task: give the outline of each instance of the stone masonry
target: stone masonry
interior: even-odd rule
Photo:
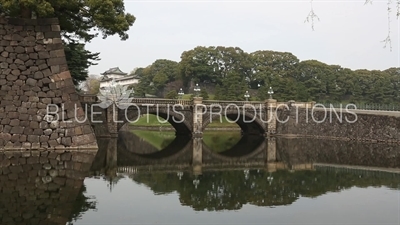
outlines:
[[[84,113],[73,83],[67,64],[61,37],[58,19],[25,19],[0,17],[0,143],[0,150],[25,149],[90,148],[97,149],[96,139],[93,130],[88,121],[84,122]],[[53,116],[48,114],[48,112],[54,112]]]
[[[281,111],[278,116],[280,121],[285,121],[277,124],[277,134],[282,136],[301,137],[328,139],[336,139],[352,141],[375,142],[385,142],[400,143],[400,134],[399,130],[400,124],[400,117],[395,115],[390,115],[379,111],[369,114],[360,110],[356,113],[349,113],[344,110],[340,113],[339,109],[336,113],[327,109],[327,111],[315,109],[297,109],[293,107],[289,110]]]

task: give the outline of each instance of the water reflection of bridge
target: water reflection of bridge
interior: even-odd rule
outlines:
[[[96,161],[101,163],[93,168],[112,168],[121,173],[168,171],[172,172],[191,171],[199,175],[203,171],[231,169],[242,169],[261,168],[266,171],[287,170],[312,170],[324,168],[329,164],[343,166],[361,166],[357,169],[365,170],[370,167],[379,168],[400,168],[400,147],[396,145],[345,142],[341,141],[304,139],[284,139],[266,138],[258,136],[244,136],[231,148],[222,152],[216,152],[204,143],[203,139],[178,137],[160,151],[142,143],[138,144],[132,133],[128,132],[120,135],[118,139],[99,139],[100,147],[98,157],[102,159]],[[150,150],[139,150],[139,146]],[[357,168],[351,168],[354,172]],[[387,172],[397,172],[392,170]]]
[[[223,152],[218,153],[209,148],[201,138],[188,138],[184,136],[177,136],[170,144],[160,151],[142,143],[138,144],[139,140],[133,141],[135,138],[132,133],[127,132],[119,135],[119,139],[99,139],[99,149],[98,156],[104,160],[96,160],[104,165],[97,165],[98,168],[111,168],[129,166],[140,166],[161,167],[175,166],[175,168],[187,168],[192,167],[200,171],[202,167],[206,168],[216,166],[246,166],[263,165],[267,162],[274,162],[277,160],[276,155],[276,150],[272,144],[275,139],[266,139],[261,136],[244,136],[231,148]],[[143,150],[137,149],[138,145],[149,150]]]
[[[223,164],[209,165],[202,168],[202,170],[197,172],[207,172],[224,171],[228,170],[230,171],[257,170],[261,169],[267,172],[275,172],[278,170],[287,170],[291,171],[308,170],[314,170],[314,165],[311,163],[302,164],[294,165],[289,166],[283,162],[275,162],[273,163],[267,163],[264,165],[261,164],[255,165],[254,164],[245,166],[246,165],[241,165]],[[192,167],[187,165],[171,165],[169,166],[165,165],[163,166],[118,166],[116,172],[122,175],[132,175],[140,173],[155,173],[159,172],[166,173],[174,173],[191,172]],[[195,175],[197,171],[193,171]]]
[[[244,151],[234,146],[230,149],[231,153],[217,153],[207,148],[201,139],[190,140],[186,142],[175,141],[173,145],[183,147],[156,155],[152,152],[132,152],[130,147],[137,145],[133,142],[120,142],[116,139],[99,140],[100,149],[95,157],[93,152],[73,151],[32,151],[0,152],[0,224],[64,224],[77,218],[85,211],[96,208],[96,204],[85,195],[84,180],[91,166],[93,173],[107,171],[111,171],[102,177],[108,179],[114,176],[121,176],[147,186],[156,193],[178,193],[180,204],[189,206],[196,210],[237,210],[246,204],[261,206],[274,206],[291,204],[301,197],[316,197],[329,192],[337,192],[353,187],[383,187],[398,190],[400,186],[400,169],[400,149],[398,145],[358,143],[307,139],[264,139],[260,142],[248,136],[253,145],[238,144],[249,151]],[[236,148],[241,154],[231,151]],[[132,163],[128,157],[134,155]]]

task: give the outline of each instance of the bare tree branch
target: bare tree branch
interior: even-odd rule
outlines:
[[[382,41],[384,43],[384,47],[385,49],[388,45],[390,49],[391,52],[392,50],[391,33],[391,15],[392,9],[391,8],[392,0],[388,0],[387,3],[387,8],[388,26],[388,34],[386,38]],[[396,14],[398,20],[400,16],[400,0],[396,0]],[[365,0],[365,1],[364,5],[368,4],[369,2],[371,5],[373,0]]]
[[[386,48],[388,44],[391,52],[392,50],[391,33],[391,6],[390,8],[392,1],[393,0],[388,0],[387,5],[388,21],[388,34],[386,38],[382,41],[384,44],[384,48]]]
[[[316,15],[313,9],[313,0],[310,1],[311,9],[309,13],[304,22],[305,23],[307,22],[308,24],[311,20],[311,25],[313,32],[314,30],[314,21],[316,18],[319,22],[320,21],[319,17]]]

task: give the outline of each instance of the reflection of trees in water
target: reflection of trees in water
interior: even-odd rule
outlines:
[[[206,210],[210,211],[227,210],[236,210],[241,208],[245,204],[250,204],[260,206],[275,206],[293,204],[300,196],[309,197],[316,197],[329,192],[336,192],[353,187],[375,187],[386,186],[390,188],[397,188],[400,182],[396,177],[361,176],[356,174],[327,171],[301,171],[291,172],[283,170],[269,174],[261,170],[252,170],[248,171],[229,171],[209,172],[205,173],[201,176],[199,185],[196,188],[193,184],[193,177],[188,174],[184,174],[180,180],[177,174],[168,173],[137,174],[132,178],[135,182],[144,184],[148,186],[157,194],[167,194],[175,191],[179,193],[181,204],[190,206],[197,210]]]
[[[69,221],[71,221],[67,224],[71,225],[76,221],[82,218],[82,215],[86,212],[90,210],[94,210],[93,211],[97,210],[96,205],[97,207],[97,202],[93,196],[86,196],[86,186],[83,184],[75,201],[72,210]]]

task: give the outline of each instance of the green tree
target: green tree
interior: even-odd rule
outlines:
[[[221,100],[222,96],[223,95],[221,86],[218,84],[217,84],[215,88],[214,99],[217,100]]]
[[[64,49],[69,69],[75,85],[78,85],[82,81],[86,80],[88,76],[88,68],[92,65],[96,65],[98,64],[93,62],[99,60],[98,53],[92,53],[89,51],[85,50],[85,45],[81,43],[73,42],[64,42]]]
[[[200,93],[200,97],[204,98],[202,99],[204,100],[208,100],[209,98],[208,92],[206,90],[202,89]]]
[[[147,94],[157,95],[162,98],[164,89],[167,83],[173,82],[177,79],[179,79],[178,64],[177,62],[170,60],[163,59],[159,59],[154,62],[149,66],[145,68],[140,68],[135,71],[134,75],[139,76],[140,80],[137,86],[137,91],[138,91],[137,95],[142,96]]]
[[[211,60],[212,56],[215,55],[213,47],[205,47],[199,46],[191,50],[183,52],[181,56],[181,60],[179,64],[179,70],[180,76],[185,86],[189,86],[190,82],[192,81],[201,83],[205,81],[212,81],[216,80],[216,79]]]
[[[240,100],[244,100],[244,96],[245,92],[247,89],[247,85],[244,79],[240,77],[239,73],[234,72],[230,72],[225,80],[221,86],[221,91],[218,97],[222,100],[233,100],[231,101]]]
[[[177,90],[173,90],[169,91],[166,95],[165,98],[170,99],[177,99],[178,95],[176,91]]]

